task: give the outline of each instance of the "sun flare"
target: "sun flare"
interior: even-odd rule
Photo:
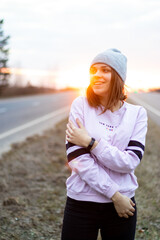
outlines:
[[[58,86],[63,87],[63,86],[68,87],[85,88],[88,86],[89,82],[89,71],[85,67],[81,66],[74,67],[69,69],[64,69],[64,71],[60,71],[57,78],[57,82]]]
[[[56,71],[51,71],[35,69],[14,68],[10,68],[10,72],[12,77],[12,82],[14,85],[14,82],[18,83],[18,81],[23,85],[27,84],[29,80],[31,84],[38,86],[42,86],[61,89],[60,88],[72,87],[75,88],[79,88],[82,95],[84,95],[87,87],[89,84],[89,72],[87,67],[83,65],[78,65],[80,66],[71,66],[73,67],[67,69],[63,69],[63,71],[60,69]],[[155,73],[149,72],[143,72],[130,70],[127,75],[126,84],[126,91],[129,92],[138,91],[139,89],[144,92],[148,92],[150,88],[159,88],[160,86],[159,75]]]

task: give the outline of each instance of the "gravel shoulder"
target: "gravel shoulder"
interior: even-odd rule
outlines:
[[[19,144],[14,144],[9,152],[4,154],[0,159],[0,236],[0,240],[30,240],[34,239],[41,240],[59,240],[62,224],[62,220],[66,195],[65,182],[70,173],[66,163],[65,144],[65,131],[67,120],[65,120],[56,125],[56,127],[45,132],[42,136],[36,135]],[[160,210],[159,206],[160,198],[160,185],[159,181],[160,175],[159,165],[160,153],[160,140],[159,142],[160,128],[149,119],[149,130],[147,135],[146,148],[145,154],[141,163],[136,170],[136,174],[138,178],[139,188],[136,193],[136,198],[138,209],[138,222],[137,227],[136,240],[143,239],[150,240],[158,240],[160,235]]]

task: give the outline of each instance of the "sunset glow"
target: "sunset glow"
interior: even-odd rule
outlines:
[[[89,82],[89,72],[87,68],[86,70],[84,66],[76,66],[72,69],[64,69],[64,71],[59,72],[57,79],[57,81],[56,81],[59,87],[65,87],[63,86],[72,87],[84,88],[88,86]]]
[[[88,86],[89,82],[89,76],[88,71],[82,71],[82,68],[76,67],[73,69],[65,70],[60,72],[56,71],[36,70],[38,69],[32,70],[34,69],[11,68],[10,71],[13,76],[12,77],[12,84],[16,83],[17,84],[19,80],[17,82],[17,78],[18,80],[20,75],[20,81],[23,81],[24,85],[26,84],[29,79],[30,84],[37,85],[44,85],[42,86],[61,88],[69,87],[84,88]]]
[[[35,69],[16,68],[15,68],[11,68],[10,70],[11,76],[11,84],[23,85],[25,86],[29,81],[30,83],[30,84],[38,86],[54,87],[56,86],[57,72],[55,71],[51,71]]]
[[[0,68],[0,73],[10,73],[10,69],[8,68],[2,67],[4,68]]]
[[[136,89],[134,90],[142,89],[144,91],[148,91],[148,89],[153,88],[160,88],[160,77],[159,73],[157,73],[153,71],[144,71],[132,70],[128,70],[126,83],[132,90]]]
[[[12,84],[17,83],[21,84],[20,81],[23,82],[23,85],[27,84],[28,80],[31,84],[38,86],[45,86],[49,87],[60,88],[71,87],[80,88],[82,92],[86,89],[89,84],[89,73],[88,69],[83,66],[84,65],[80,66],[73,66],[73,69],[65,69],[62,71],[50,71],[34,69],[11,68],[10,70],[12,77]],[[128,92],[136,91],[140,89],[146,92],[151,88],[159,88],[160,86],[159,75],[151,72],[147,73],[147,72],[132,71],[128,71],[127,76],[126,84],[126,88]]]

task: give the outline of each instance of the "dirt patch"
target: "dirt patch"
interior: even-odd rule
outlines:
[[[12,150],[2,156],[0,160],[0,234],[0,240],[30,240],[34,239],[39,240],[59,240],[61,230],[63,213],[66,196],[65,182],[70,173],[66,165],[65,142],[65,130],[67,121],[63,121],[56,126],[56,128],[45,132],[43,136],[36,135],[27,139],[26,141],[20,144],[13,144]],[[159,155],[160,143],[159,144],[160,129],[151,121],[149,121],[149,129],[147,137],[146,150],[145,155],[140,165],[136,171],[140,186],[136,193],[136,197],[138,209],[138,219],[136,239],[148,239],[158,240],[160,235],[160,214],[159,210],[160,194],[159,190],[160,188],[159,180],[160,176],[159,165],[160,153]]]

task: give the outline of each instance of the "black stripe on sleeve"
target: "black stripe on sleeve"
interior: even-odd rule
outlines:
[[[129,146],[135,146],[139,147],[144,151],[145,148],[143,144],[137,141],[133,140],[131,140],[128,145]]]
[[[90,152],[85,149],[87,148],[81,148],[79,149],[78,149],[72,152],[67,155],[68,161],[69,162],[75,158],[80,156],[84,154],[88,154]]]
[[[66,145],[66,150],[69,150],[67,149],[73,146],[75,146],[75,144],[68,142]]]
[[[138,150],[126,149],[126,151],[131,151],[135,153],[138,157],[140,160],[141,161],[143,155],[142,155],[141,151]]]

